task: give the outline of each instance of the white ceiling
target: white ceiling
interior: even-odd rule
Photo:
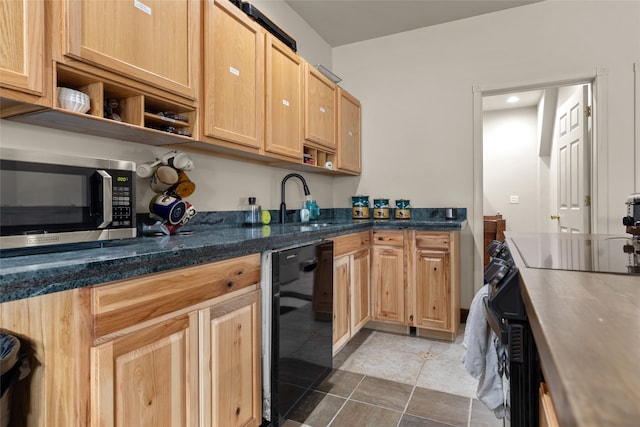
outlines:
[[[537,2],[543,0],[283,0],[311,26],[330,46],[334,47],[388,35],[466,18]]]
[[[483,107],[483,111],[491,111],[516,108],[521,108],[533,106],[537,106],[543,93],[542,89],[523,92],[511,93],[496,95],[486,96],[482,98]],[[511,96],[518,96],[519,101],[512,103],[507,103],[507,99]]]

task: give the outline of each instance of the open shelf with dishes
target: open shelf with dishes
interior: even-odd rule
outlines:
[[[99,77],[87,72],[74,69],[58,63],[54,74],[56,82],[54,108],[50,110],[42,110],[12,119],[17,121],[99,136],[103,136],[153,145],[169,145],[192,141],[196,131],[197,113],[195,107],[181,104],[146,92],[140,87],[131,87],[125,84]]]
[[[303,163],[306,165],[328,170],[334,170],[335,166],[336,157],[335,153],[312,146],[304,144],[303,149]]]

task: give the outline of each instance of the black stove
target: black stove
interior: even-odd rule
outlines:
[[[517,235],[510,237],[510,241],[513,245],[512,250],[517,250],[527,267],[533,268],[624,274],[640,274],[640,239],[629,236],[577,234],[537,234],[533,235]]]

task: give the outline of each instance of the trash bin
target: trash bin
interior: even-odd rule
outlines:
[[[11,402],[11,386],[16,382],[26,377],[30,371],[28,362],[25,357],[20,355],[20,342],[16,337],[0,332],[0,427],[7,427],[9,423]]]

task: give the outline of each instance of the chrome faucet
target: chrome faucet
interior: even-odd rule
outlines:
[[[292,173],[285,176],[282,181],[281,186],[281,193],[280,216],[280,223],[284,224],[286,221],[286,214],[285,191],[285,184],[288,179],[294,177],[299,178],[303,184],[303,188],[305,196],[309,196],[310,192],[306,182],[304,178],[300,174]]]

